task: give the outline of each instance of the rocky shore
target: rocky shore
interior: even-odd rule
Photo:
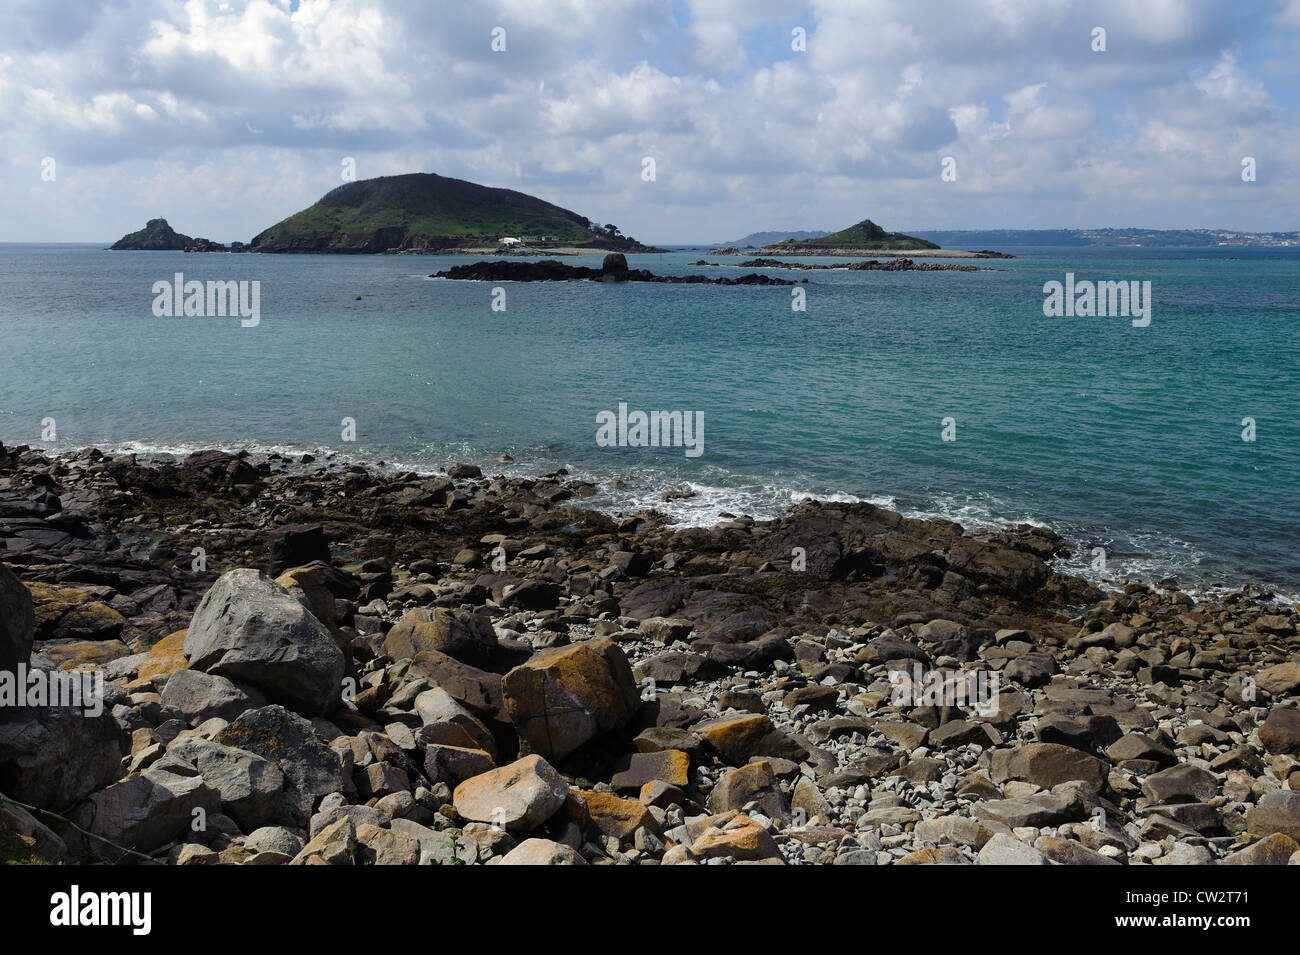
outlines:
[[[713,528],[676,528],[655,512],[609,516],[583,505],[598,489],[563,472],[527,479],[486,475],[470,464],[434,476],[212,451],[154,466],[92,450],[53,458],[32,449],[0,447],[0,702],[8,677],[26,668],[34,686],[60,672],[103,676],[102,710],[35,704],[0,706],[0,860],[151,864],[1005,864],[1300,864],[1300,613],[1250,592],[1198,599],[1167,582],[1106,593],[1051,569],[1062,542],[1047,530],[1022,526],[982,539],[947,521],[910,519],[867,504],[802,503],[776,522],[729,516]],[[973,699],[958,691],[970,684],[994,691]]]

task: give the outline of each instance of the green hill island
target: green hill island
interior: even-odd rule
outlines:
[[[614,224],[600,225],[581,215],[527,194],[428,173],[416,173],[351,182],[329,192],[316,203],[261,232],[249,243],[253,252],[391,253],[395,252],[444,253],[453,250],[475,252],[530,249],[589,251],[656,251],[621,233]]]

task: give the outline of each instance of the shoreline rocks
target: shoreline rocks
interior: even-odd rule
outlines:
[[[1285,864],[1300,851],[1300,692],[1291,670],[1300,661],[1299,612],[1249,590],[1206,597],[1134,581],[1111,593],[1052,569],[1062,541],[1027,525],[976,537],[954,522],[912,519],[868,504],[799,503],[777,521],[734,518],[711,528],[680,528],[655,511],[613,516],[580,505],[590,487],[563,474],[509,479],[465,464],[440,475],[394,474],[208,451],[158,466],[91,450],[58,457],[0,446],[0,649],[43,674],[85,672],[104,680],[99,717],[70,706],[0,706],[0,795],[69,816],[99,837],[0,806],[0,841],[79,861],[140,862],[124,848],[170,864]],[[788,559],[794,546],[807,552],[797,571]]]

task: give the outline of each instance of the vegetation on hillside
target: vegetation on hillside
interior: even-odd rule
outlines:
[[[164,218],[156,218],[148,221],[145,228],[125,236],[110,247],[111,250],[183,250],[195,241],[192,237],[176,233]]]
[[[312,206],[289,217],[254,237],[252,247],[260,251],[324,251],[331,252],[429,251],[458,246],[498,242],[505,237],[519,238],[530,245],[556,244],[633,250],[642,247],[612,224],[601,226],[581,215],[524,193],[427,173],[417,173],[351,182],[332,190]]]

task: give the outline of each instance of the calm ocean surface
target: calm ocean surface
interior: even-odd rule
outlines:
[[[1259,581],[1291,595],[1300,591],[1300,250],[1019,249],[1014,260],[979,261],[996,272],[762,272],[807,281],[807,311],[792,311],[790,288],[574,283],[506,284],[506,311],[491,310],[493,284],[430,280],[427,274],[473,259],[402,256],[290,256],[107,252],[95,247],[0,246],[0,441],[61,450],[86,447],[160,453],[219,447],[325,452],[419,470],[467,459],[510,473],[538,473],[567,465],[575,474],[628,485],[596,501],[621,511],[650,503],[693,523],[711,523],[721,510],[771,517],[804,495],[875,501],[916,515],[943,515],[972,527],[1008,521],[1040,522],[1062,533],[1080,550],[1070,568],[1088,573],[1092,546],[1108,549],[1108,578],[1154,579],[1170,573],[1199,586]],[[261,324],[245,329],[237,318],[155,318],[152,285],[179,272],[188,280],[260,280]],[[1126,317],[1043,317],[1043,282],[1075,278],[1152,282],[1150,327],[1134,328]],[[703,413],[704,454],[687,458],[683,448],[600,447],[595,440],[597,413],[632,408]],[[630,265],[668,274],[738,275],[753,270],[696,268],[699,250],[630,257]],[[658,495],[679,485],[697,496],[663,505]],[[42,418],[56,421],[57,441],[42,441]],[[341,440],[344,417],[356,420],[356,442]],[[955,419],[956,441],[940,439],[946,417]],[[1255,420],[1256,440],[1241,439],[1246,417]],[[486,465],[503,451],[515,457],[513,465]]]

